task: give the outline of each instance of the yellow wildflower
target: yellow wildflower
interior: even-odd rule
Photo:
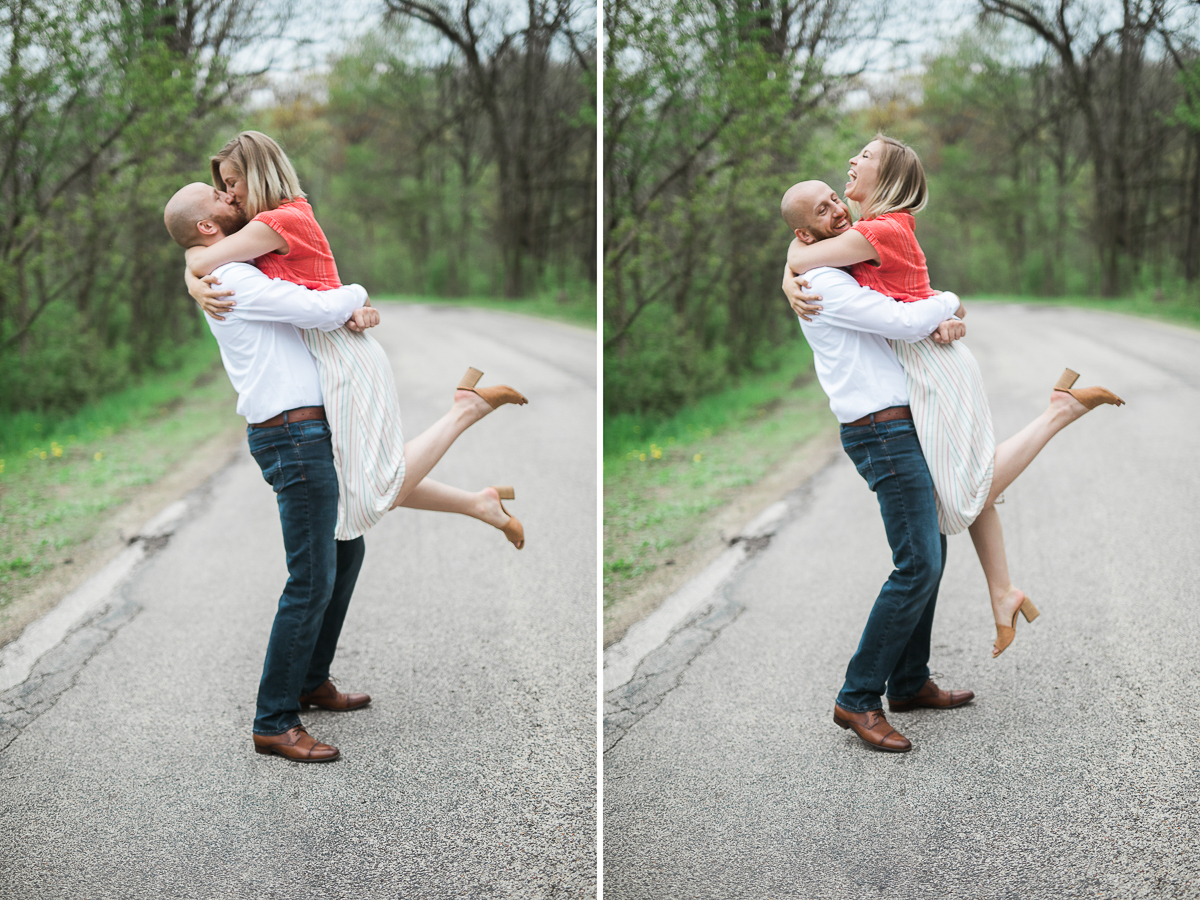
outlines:
[[[702,454],[698,453],[697,453],[693,456],[693,460],[695,463],[699,463],[702,459]]]
[[[46,460],[48,455],[46,451],[41,451],[40,454],[40,459],[45,460],[45,458]]]
[[[643,453],[639,455],[639,460],[643,462],[647,460],[645,459],[647,458],[645,453]]]
[[[100,461],[103,457],[103,453],[101,452],[96,452],[93,457],[95,461]]]

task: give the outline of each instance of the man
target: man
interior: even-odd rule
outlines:
[[[371,701],[369,695],[339,693],[329,679],[329,669],[364,555],[363,537],[343,542],[334,540],[338,500],[338,486],[317,367],[298,330],[302,328],[361,330],[379,323],[378,315],[359,284],[320,292],[268,277],[253,266],[235,262],[215,270],[222,284],[236,291],[238,303],[220,321],[205,317],[219,344],[223,364],[238,395],[237,412],[247,418],[250,449],[277,497],[289,571],[271,632],[259,688],[253,735],[254,750],[303,762],[329,762],[339,757],[339,749],[312,739],[299,720],[298,711],[311,705],[337,710],[358,709]],[[178,191],[167,204],[163,220],[174,240],[185,248],[212,244],[245,225],[245,218],[224,193],[197,182]]]
[[[819,297],[803,294],[800,283],[785,266],[784,287],[813,353],[816,374],[841,425],[842,445],[878,499],[895,567],[876,599],[835,704],[834,721],[877,749],[893,752],[910,751],[911,743],[887,722],[881,706],[885,690],[893,713],[921,707],[944,709],[959,706],[973,699],[972,691],[941,691],[929,677],[930,638],[940,580],[945,566],[946,540],[939,532],[934,489],[913,425],[904,372],[886,340],[918,341],[932,335],[943,344],[964,336],[965,327],[957,316],[964,313],[957,297],[949,291],[919,302],[902,303],[861,286],[844,270],[822,267],[804,274],[807,284]],[[784,196],[780,211],[798,239],[807,244],[832,237],[851,228],[848,210],[835,191],[821,181],[797,183]],[[821,299],[820,307],[803,302]]]

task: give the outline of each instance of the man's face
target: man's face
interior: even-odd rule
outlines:
[[[219,226],[225,235],[233,234],[241,229],[247,222],[245,214],[233,201],[230,194],[212,188],[210,196],[206,205],[206,213],[205,217]]]
[[[834,236],[848,230],[851,226],[848,208],[835,191],[827,185],[816,186],[802,201],[810,206],[806,218],[810,224],[807,229],[801,229],[812,238],[807,243],[823,240]]]

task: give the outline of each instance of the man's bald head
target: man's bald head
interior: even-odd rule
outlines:
[[[844,231],[850,226],[849,213],[844,203],[834,190],[824,182],[813,180],[794,184],[785,194],[781,202],[781,213],[789,228],[805,243],[826,239]]]
[[[185,248],[212,243],[224,236],[236,232],[245,224],[245,217],[235,207],[224,201],[219,193],[210,185],[202,183],[192,183],[180,189],[167,203],[164,212],[164,221],[168,231],[177,244]]]

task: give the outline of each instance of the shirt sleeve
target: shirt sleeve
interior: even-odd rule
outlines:
[[[254,217],[254,221],[258,221],[267,225],[287,240],[288,234],[294,230],[295,222],[298,211],[294,206],[285,205],[272,210],[265,210],[259,213]]]
[[[368,295],[363,286],[352,284],[329,290],[312,290],[290,282],[270,278],[254,267],[240,262],[217,269],[223,287],[234,289],[236,306],[225,315],[247,321],[264,321],[289,323],[301,328],[315,328],[322,331],[332,331],[342,326],[354,311],[364,305]]]
[[[822,297],[820,314],[813,318],[812,326],[839,327],[876,334],[886,338],[914,343],[927,337],[945,320],[952,317],[960,304],[959,298],[953,292],[944,292],[923,300],[911,302],[901,302],[858,284],[848,273],[832,268],[822,268],[806,273],[812,291]]]
[[[885,249],[881,244],[881,236],[878,231],[887,226],[886,221],[878,219],[870,220],[860,219],[851,227],[869,241],[879,255],[881,261],[884,260]]]

